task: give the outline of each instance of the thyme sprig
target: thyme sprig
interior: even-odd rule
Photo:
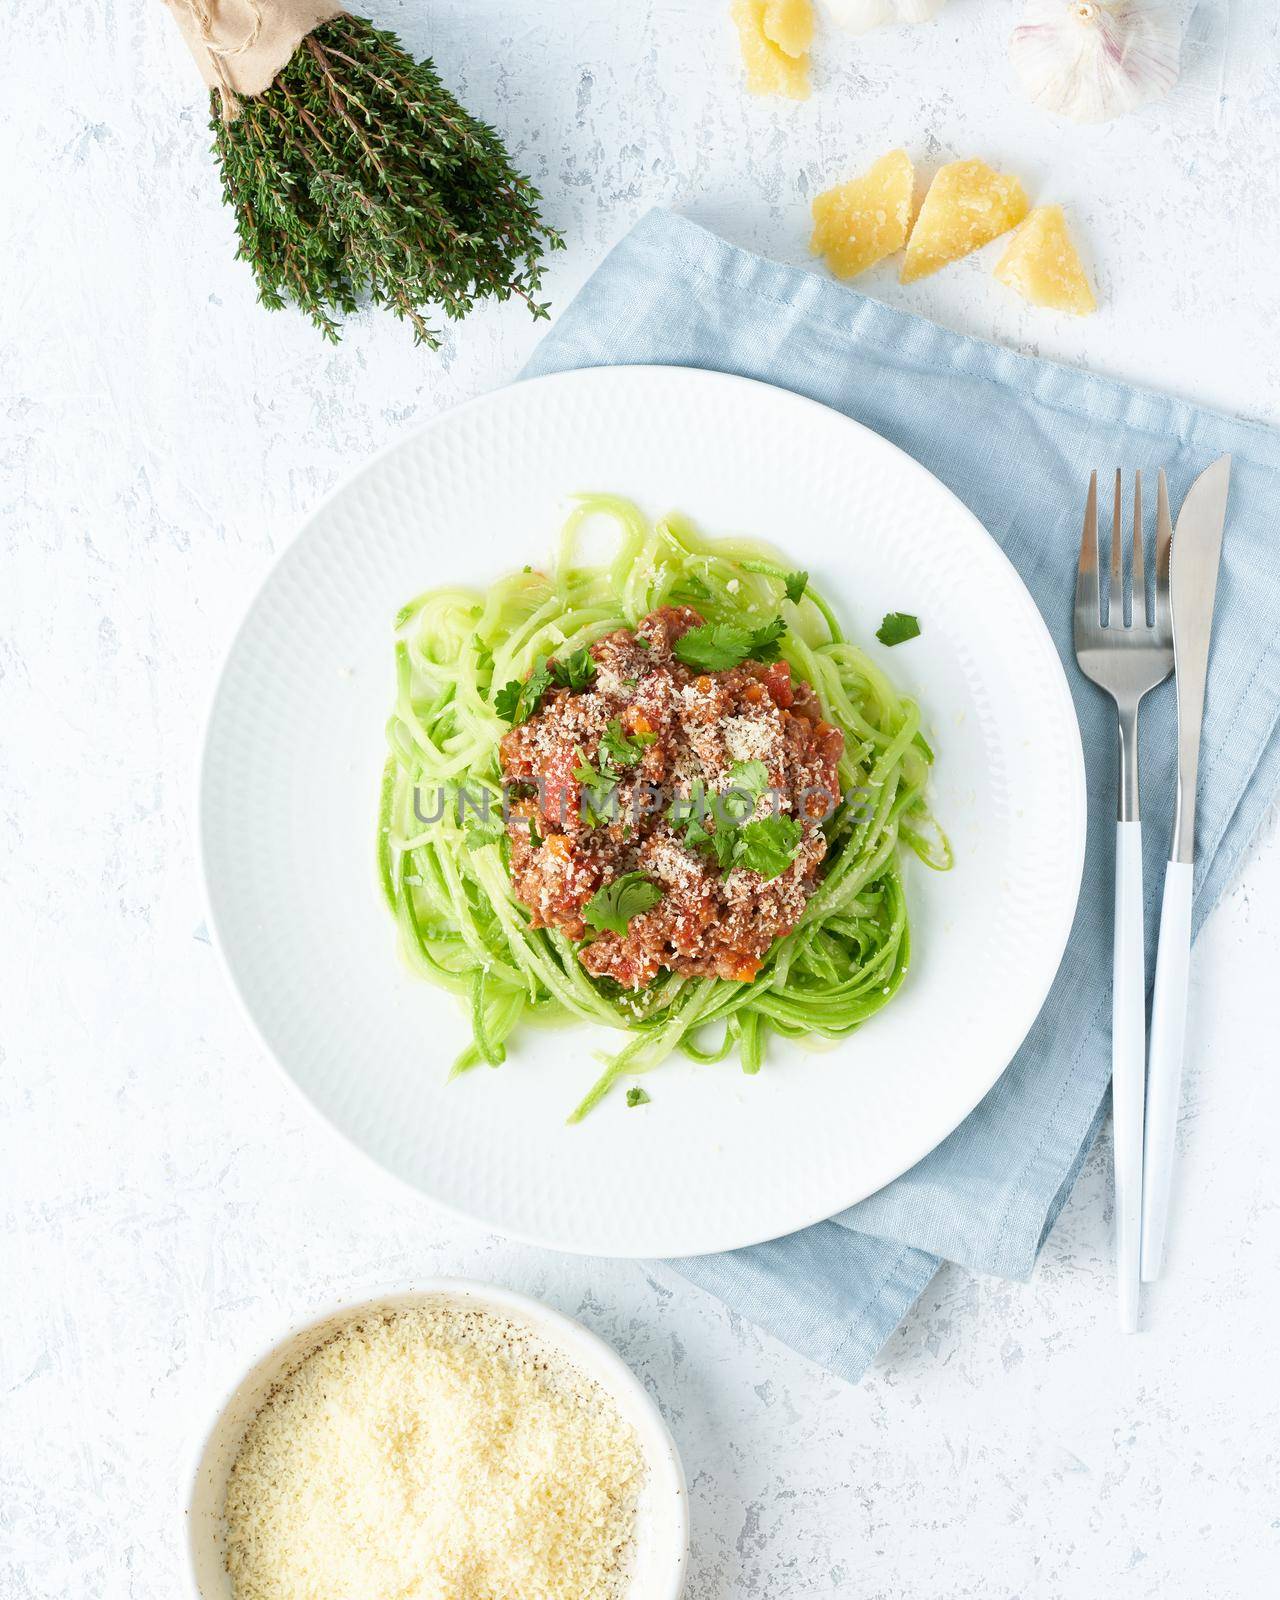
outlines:
[[[538,191],[513,167],[499,134],[467,113],[442,84],[430,60],[416,62],[403,51],[394,35],[346,13],[313,30],[264,94],[240,101],[240,115],[224,123],[216,90],[213,95],[214,148],[222,164],[224,197],[236,213],[240,258],[248,262],[257,280],[261,304],[276,310],[293,301],[335,343],[340,336],[340,318],[357,310],[362,300],[387,307],[412,327],[415,341],[437,348],[441,335],[430,319],[433,310],[458,320],[480,300],[521,298],[535,317],[546,317],[549,307],[540,301],[543,252],[562,247],[561,237],[540,220]]]

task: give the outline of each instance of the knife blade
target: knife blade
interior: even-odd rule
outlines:
[[[1177,696],[1178,732],[1178,778],[1171,860],[1191,864],[1194,859],[1194,832],[1199,753],[1208,661],[1232,462],[1230,455],[1221,457],[1198,476],[1185,497],[1176,523],[1171,552],[1170,588]]]
[[[1144,1128],[1141,1261],[1141,1280],[1149,1282],[1161,1276],[1165,1254],[1181,1088],[1188,988],[1194,878],[1195,817],[1199,751],[1209,653],[1232,461],[1225,455],[1203,472],[1189,490],[1177,519],[1170,561],[1170,594],[1177,689],[1179,765],[1173,836],[1163,892],[1151,1021]]]

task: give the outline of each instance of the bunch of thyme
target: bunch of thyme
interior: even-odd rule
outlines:
[[[416,341],[438,348],[439,332],[426,320],[429,307],[461,319],[481,297],[524,299],[535,318],[548,315],[539,300],[542,254],[564,242],[539,219],[537,191],[513,167],[498,133],[471,117],[442,85],[430,61],[416,62],[402,50],[395,36],[344,13],[313,30],[264,94],[243,100],[233,121],[223,121],[218,91],[213,91],[215,151],[221,160],[224,196],[236,212],[240,259],[248,261],[258,282],[260,303],[277,310],[292,300],[336,343],[342,314],[351,314],[365,298],[411,323]]]

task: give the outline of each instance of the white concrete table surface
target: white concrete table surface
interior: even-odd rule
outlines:
[[[211,678],[238,617],[279,548],[320,496],[376,449],[515,375],[541,334],[515,307],[482,310],[432,357],[387,316],[360,316],[334,350],[295,315],[260,312],[218,194],[201,97],[179,37],[158,3],[12,0],[6,18],[0,132],[0,1126],[0,1595],[6,1600],[168,1600],[185,1593],[180,1498],[198,1429],[248,1356],[313,1307],[435,1272],[488,1277],[550,1300],[613,1340],[661,1402],[684,1454],[693,1498],[692,1600],[795,1596],[1255,1600],[1280,1571],[1280,1441],[1277,971],[1280,966],[1280,834],[1273,818],[1196,947],[1171,1272],[1147,1297],[1146,1332],[1126,1341],[1114,1329],[1108,1150],[1100,1146],[1025,1286],[943,1271],[859,1388],[844,1386],[665,1272],[537,1252],[452,1221],[382,1176],[322,1128],[261,1055],[205,942],[191,847],[192,777]],[[665,203],[768,255],[805,261],[810,195],[899,143],[926,165],[978,153],[1067,206],[1100,286],[1101,313],[1078,323],[1027,309],[990,279],[990,253],[905,290],[878,270],[861,287],[959,329],[1280,424],[1280,77],[1277,8],[1260,0],[1198,6],[1186,81],[1166,104],[1107,127],[1075,129],[1028,108],[1011,86],[1003,52],[1017,0],[955,0],[933,26],[856,40],[822,34],[809,104],[748,101],[720,0],[368,0],[368,10],[435,60],[469,107],[503,130],[569,243],[550,280],[559,307],[644,209]]]

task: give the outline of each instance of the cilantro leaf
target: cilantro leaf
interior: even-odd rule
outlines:
[[[469,825],[465,831],[465,847],[470,853],[487,845],[499,843],[505,834],[501,825],[491,824],[485,828],[479,825]]]
[[[763,662],[776,661],[780,655],[779,642],[786,631],[786,623],[779,617],[772,621],[750,632],[749,645],[746,657]]]
[[[737,665],[745,658],[747,645],[747,631],[732,623],[711,623],[692,628],[676,641],[673,654],[688,667],[710,671],[727,670]]]
[[[589,925],[599,930],[614,932],[620,936],[625,936],[631,919],[655,907],[663,898],[662,890],[641,872],[628,872],[597,890],[585,906],[584,919]]]
[[[564,658],[555,660],[552,664],[553,680],[560,686],[575,691],[584,690],[594,679],[597,672],[596,664],[587,647],[583,647]]]
[[[656,736],[653,732],[629,735],[623,730],[620,720],[615,718],[609,721],[601,741],[602,766],[605,761],[617,767],[631,767],[639,762],[646,747],[655,742]]]
[[[748,822],[738,830],[738,846],[734,865],[756,872],[765,880],[774,879],[786,871],[795,859],[802,839],[802,827],[796,820],[782,814]]]
[[[921,631],[919,621],[914,615],[898,612],[893,612],[886,615],[876,633],[877,639],[886,646],[897,645],[920,635]]]
[[[581,798],[581,815],[589,826],[601,825],[613,820],[616,815],[616,806],[613,802],[619,775],[602,755],[599,769],[590,765],[580,747],[575,752],[578,757],[578,764],[573,770],[573,775],[583,787]]]
[[[757,799],[769,788],[769,776],[765,764],[759,760],[737,761],[730,771],[729,777],[731,787],[742,791]]]
[[[807,571],[799,570],[786,574],[784,581],[786,598],[794,603],[798,603],[802,597],[807,586],[809,576]]]
[[[747,659],[766,661],[777,660],[779,653],[778,643],[786,629],[786,624],[780,617],[757,628],[749,628],[733,622],[706,623],[689,630],[675,642],[674,653],[679,660],[691,668],[708,672],[729,670]]]
[[[706,786],[702,779],[694,779],[690,786],[689,797],[674,799],[667,812],[667,822],[676,834],[683,833],[683,841],[688,848],[697,849],[709,844],[712,836],[706,828],[707,800]]]
[[[626,1106],[635,1107],[651,1103],[651,1098],[641,1086],[633,1086],[626,1091]]]
[[[496,714],[516,727],[527,721],[537,710],[542,696],[551,685],[552,677],[545,657],[538,657],[527,680],[512,680],[494,694],[492,703]]]
[[[758,760],[736,762],[729,772],[729,785],[716,796],[715,811],[718,823],[723,827],[726,823],[735,827],[745,822],[754,814],[757,802],[769,787],[769,775],[764,763]]]

